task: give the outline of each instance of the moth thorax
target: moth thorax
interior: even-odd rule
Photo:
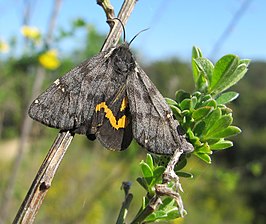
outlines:
[[[113,60],[114,70],[119,73],[122,74],[126,74],[129,72],[133,71],[133,70],[135,66],[134,58],[133,58],[132,54],[127,46],[121,45],[115,49],[112,56],[113,56]]]

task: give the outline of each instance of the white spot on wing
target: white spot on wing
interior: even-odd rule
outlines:
[[[139,73],[139,71],[138,67],[135,67],[135,72],[138,73]]]
[[[58,79],[57,78],[54,82],[54,83],[57,87],[60,83],[60,80]]]
[[[36,104],[40,103],[38,102],[40,101],[36,99],[34,102]]]

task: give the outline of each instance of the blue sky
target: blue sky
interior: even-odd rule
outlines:
[[[212,56],[211,53],[216,43],[231,21],[245,0],[163,0],[139,0],[126,26],[126,34],[129,41],[136,33],[145,28],[149,27],[150,29],[139,36],[133,43],[133,47],[137,49],[144,61],[156,60],[175,56],[184,60],[190,60],[192,46],[195,45],[201,48],[205,56],[210,57],[215,60],[229,53],[237,54],[242,58],[249,58],[253,60],[266,60],[266,4],[265,0],[251,0],[248,7],[228,34],[225,40],[218,50]],[[96,4],[96,0],[62,0],[62,4],[57,24],[57,26],[66,27],[74,19],[78,17],[84,18],[87,22],[92,23],[103,33],[108,32],[108,27],[105,21],[105,16],[102,9]],[[6,40],[15,35],[20,35],[19,30],[22,22],[23,8],[23,0],[0,0],[0,38]],[[33,5],[30,25],[39,27],[42,31],[46,30],[50,13],[52,8],[53,0],[35,0]],[[117,13],[123,0],[111,0],[112,3]],[[73,46],[78,43],[74,41]],[[68,47],[72,48],[71,43]]]

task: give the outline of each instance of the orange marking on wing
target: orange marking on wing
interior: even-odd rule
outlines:
[[[117,121],[116,118],[113,114],[113,113],[106,104],[105,102],[102,102],[96,105],[96,112],[101,111],[99,110],[104,109],[105,116],[109,121],[112,127],[114,127],[117,131],[120,128],[125,128],[127,124],[127,119],[126,115],[124,115],[120,118]],[[122,111],[126,109],[127,105],[127,100],[124,98],[121,104],[120,111]]]

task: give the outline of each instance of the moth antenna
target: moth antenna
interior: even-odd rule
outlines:
[[[148,30],[150,28],[145,28],[147,29],[144,29],[139,32],[132,38],[128,44],[130,47],[130,45],[139,34],[143,32]]]
[[[120,23],[122,27],[123,31],[123,41],[126,42],[126,37],[125,28],[122,22],[119,18],[114,18],[114,20],[118,20]]]

